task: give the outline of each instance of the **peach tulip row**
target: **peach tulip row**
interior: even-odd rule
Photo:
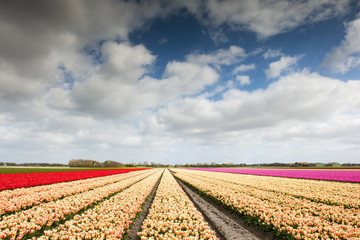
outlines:
[[[234,210],[240,214],[251,218],[253,222],[258,222],[266,228],[271,229],[279,236],[283,236],[292,237],[296,239],[360,239],[360,210],[355,208],[345,208],[342,206],[330,205],[311,201],[307,199],[297,198],[288,194],[280,193],[254,188],[229,181],[234,174],[228,173],[228,180],[222,180],[218,177],[208,175],[204,176],[202,171],[184,170],[175,169],[175,176],[188,183],[202,192]],[[238,175],[237,181],[241,181],[242,175]]]
[[[142,210],[142,205],[150,193],[161,176],[162,171],[158,170],[157,172],[146,178],[136,183],[130,187],[106,200],[81,214],[77,215],[72,219],[65,222],[54,229],[45,231],[44,235],[33,239],[43,240],[56,239],[116,239],[121,239],[128,229],[136,215],[136,214]]]
[[[11,215],[5,216],[0,220],[0,239],[11,237],[11,239],[21,239],[25,236],[32,234],[43,229],[66,219],[67,216],[75,214],[85,208],[97,203],[110,196],[153,174],[155,170],[151,170],[149,171],[141,171],[142,174],[124,179],[124,180],[110,184],[77,194],[65,197],[59,200],[40,204],[26,210],[17,212]]]
[[[168,170],[165,170],[147,217],[144,221],[142,227],[142,231],[138,233],[141,239],[209,239],[213,240],[218,239],[214,231],[209,226],[199,211],[194,206],[180,186]]]
[[[142,174],[142,171],[136,171],[127,173],[94,178],[53,184],[33,187],[27,188],[22,188],[11,190],[5,190],[0,192],[0,220],[4,214],[7,214],[34,206],[44,202],[48,202],[64,197],[76,194],[83,192],[123,180],[124,179]],[[148,170],[142,170],[145,171],[150,171]]]
[[[228,180],[232,178],[238,177],[237,182],[241,182],[241,175],[233,176],[232,177],[233,173],[229,175],[229,179],[224,178],[216,177],[216,172],[213,178],[209,177],[209,175],[205,176],[202,173],[198,174],[196,172],[196,178],[203,179],[208,182],[212,184],[218,184],[220,180],[223,186],[236,191],[239,191],[248,195],[264,200],[271,201],[278,204],[285,205],[291,205],[292,208],[299,209],[306,209],[306,212],[313,215],[320,216],[325,219],[331,221],[338,223],[343,223],[357,227],[360,227],[360,218],[356,217],[360,214],[360,209],[354,208],[344,208],[344,206],[339,206],[320,203],[312,201],[307,199],[299,198],[286,194],[279,192],[267,191],[250,186],[231,182]]]
[[[282,178],[279,182],[279,177],[261,176],[254,175],[236,174],[206,171],[200,171],[201,176],[205,176],[234,183],[268,191],[276,192],[285,194],[300,198],[304,198],[316,202],[342,206],[349,208],[360,208],[360,184],[352,183],[328,181],[324,181],[304,179]],[[196,172],[198,175],[199,171]]]

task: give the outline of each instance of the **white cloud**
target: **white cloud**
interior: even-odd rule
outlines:
[[[276,78],[280,76],[281,76],[282,73],[289,69],[289,67],[290,67],[296,64],[299,59],[299,57],[282,56],[278,61],[273,62],[269,64],[269,68],[266,70],[265,71],[267,78]]]
[[[164,72],[162,79],[157,79],[147,76],[149,69],[155,58],[143,45],[132,46],[127,43],[106,42],[101,49],[104,63],[98,67],[98,71],[92,74],[85,80],[76,80],[71,90],[61,87],[50,89],[46,95],[45,99],[49,106],[54,108],[76,112],[79,114],[88,114],[96,118],[105,119],[130,119],[138,112],[148,108],[155,108],[184,95],[198,94],[207,86],[214,84],[219,77],[216,71],[211,67],[194,63],[176,61],[168,63]]]
[[[155,58],[143,45],[132,46],[128,43],[118,43],[109,41],[105,43],[102,47],[103,59],[106,63],[100,66],[100,72],[107,80],[111,79],[116,78],[116,81],[119,81],[123,83],[133,83],[137,81],[143,74],[147,72],[147,67],[154,62]]]
[[[324,66],[330,69],[334,72],[339,73],[344,73],[348,72],[351,68],[355,68],[360,65],[360,45],[359,41],[360,37],[360,18],[348,23],[346,26],[346,34],[345,39],[341,42],[340,46],[334,48],[331,52],[326,55],[325,59],[322,64]]]
[[[237,75],[236,78],[237,81],[239,81],[240,85],[249,85],[251,82],[250,77],[246,75]]]
[[[283,55],[281,51],[279,50],[268,49],[268,51],[266,51],[263,55],[264,59],[275,58]]]
[[[249,0],[239,2],[236,0],[221,1],[217,0],[209,0],[206,9],[210,20],[206,20],[212,24],[219,25],[226,23],[237,28],[237,26],[244,27],[258,34],[259,37],[268,37],[294,28],[302,24],[316,22],[344,13],[349,6],[350,0],[332,0],[292,1],[285,0],[273,1]]]
[[[109,1],[88,3],[88,1],[72,1],[66,0],[58,2],[47,2],[39,1],[31,3],[26,1],[21,1],[21,7],[19,7],[18,2],[0,3],[0,30],[2,34],[0,41],[0,98],[15,101],[27,101],[37,96],[57,84],[62,74],[59,68],[60,66],[78,77],[88,73],[94,67],[91,63],[91,59],[82,50],[87,46],[95,46],[100,40],[110,39],[126,40],[130,31],[139,27],[148,19],[157,16],[166,15],[170,8],[162,10],[160,4],[153,2]]]
[[[216,43],[214,44],[219,44],[228,42],[229,40],[226,36],[222,28],[217,28],[213,30],[211,30],[209,31],[209,35],[211,39]]]
[[[255,64],[251,64],[245,65],[247,64],[242,64],[238,66],[233,70],[233,74],[236,74],[240,72],[243,72],[255,69]]]
[[[244,49],[240,47],[232,45],[227,49],[220,49],[210,54],[191,54],[186,57],[187,61],[200,64],[211,64],[216,66],[223,65],[231,65],[239,62],[243,60],[247,55]]]
[[[351,126],[355,129],[360,129],[360,122],[358,118],[360,111],[360,99],[358,95],[360,88],[360,81],[354,81],[344,82],[339,80],[323,77],[318,74],[305,72],[290,74],[271,84],[267,89],[250,92],[231,89],[224,93],[223,100],[213,101],[200,97],[182,99],[169,104],[158,112],[157,117],[158,124],[169,133],[179,138],[193,139],[204,144],[231,144],[251,142],[262,142],[273,141],[284,142],[296,139],[308,139],[337,140],[343,138],[360,144],[360,136],[354,132],[350,133],[348,127]]]

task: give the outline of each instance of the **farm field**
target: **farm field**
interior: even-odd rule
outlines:
[[[245,218],[250,222],[261,225],[265,229],[273,231],[278,237],[286,239],[360,239],[360,184],[352,183],[285,178],[239,174],[233,174],[221,172],[178,169],[173,169],[176,176],[205,195],[213,199],[220,204],[232,210]]]
[[[0,191],[0,239],[208,239],[227,239],[226,229],[230,229],[227,225],[235,216],[249,222],[230,231],[239,231],[240,238],[245,240],[256,239],[360,239],[360,183],[354,183],[252,175],[245,174],[172,168],[173,169],[146,169],[105,176],[24,188],[9,189]],[[224,215],[224,218],[211,218],[216,207],[218,215]],[[136,221],[141,214],[145,214],[144,220]],[[263,231],[267,231],[272,237],[264,237]],[[246,230],[250,225],[255,227],[250,231]],[[206,206],[203,200],[209,202]],[[215,220],[228,218],[229,220]],[[130,232],[135,232],[135,236]]]
[[[25,173],[31,173],[52,172],[68,172],[87,171],[100,170],[119,169],[137,169],[138,167],[133,168],[133,167],[112,168],[100,167],[101,168],[87,167],[34,167],[14,166],[3,166],[1,167],[0,168],[0,174],[4,174]],[[142,169],[144,168],[139,168]]]
[[[337,181],[350,182],[360,182],[360,169],[356,168],[342,169],[343,168],[337,169],[309,169],[305,170],[295,169],[262,169],[230,168],[189,168],[189,169],[206,171],[221,172],[232,173],[245,174],[267,176],[281,177],[294,178],[311,179],[322,180]]]
[[[49,172],[37,172],[17,173],[1,174],[0,183],[0,190],[28,187],[40,185],[52,184],[54,183],[71,181],[91,178],[124,173],[141,170],[148,169],[146,168],[125,168],[121,169],[109,169],[81,171],[71,171]],[[29,167],[28,171],[37,171],[30,168]]]

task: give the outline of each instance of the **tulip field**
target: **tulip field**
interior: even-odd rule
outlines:
[[[71,181],[90,178],[105,176],[124,173],[145,169],[146,168],[128,168],[126,169],[117,169],[101,170],[79,171],[73,171],[51,172],[43,172],[23,173],[5,174],[1,174],[0,183],[0,190],[9,189],[28,187],[42,185],[51,184],[61,182]]]
[[[319,170],[311,169],[307,170],[287,169],[249,169],[227,168],[192,168],[195,170],[211,171],[220,172],[236,173],[241,174],[247,174],[265,176],[285,177],[292,178],[314,179],[319,180],[341,181],[346,182],[356,182],[360,183],[360,171],[356,171],[358,169],[354,169],[355,171],[350,171],[349,169],[341,170],[335,169],[337,170],[330,170],[332,169],[326,170],[323,169]]]
[[[75,179],[54,177],[57,181],[47,184],[39,178],[33,178],[37,186],[11,188],[0,190],[0,239],[131,239],[129,233],[135,229],[138,239],[221,239],[211,222],[206,221],[206,212],[201,212],[195,207],[197,203],[193,203],[176,179],[181,181],[217,204],[232,211],[250,223],[259,226],[265,231],[270,231],[279,239],[360,239],[360,184],[355,181],[350,182],[340,181],[323,181],[308,179],[241,174],[235,174],[222,169],[185,169],[174,168],[170,169],[126,169],[130,171],[110,172],[111,175],[98,172],[98,176],[86,175],[86,171],[74,173]],[[146,214],[137,227],[135,223],[142,212]],[[1,178],[10,175],[22,176],[20,174],[1,174]],[[24,178],[12,178],[14,184]],[[149,207],[144,208],[145,202],[149,202]],[[60,173],[50,173],[55,175]]]
[[[252,223],[261,225],[265,229],[273,231],[277,236],[286,239],[360,239],[360,184],[354,183],[287,178],[226,173],[221,172],[180,169],[173,169],[176,176],[202,193],[242,216]]]
[[[143,223],[142,230],[138,235],[143,239],[209,239],[213,240],[218,239],[213,231],[204,220],[200,212],[198,212],[185,193],[167,169],[164,174],[156,193],[156,195],[147,217]]]

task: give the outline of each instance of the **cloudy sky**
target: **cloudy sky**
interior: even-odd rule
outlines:
[[[0,161],[21,162],[50,162],[67,163],[70,158],[81,158],[102,161],[110,159],[126,163],[134,162],[181,163],[253,163],[305,161],[312,162],[360,162],[360,3],[356,0],[312,0],[306,1],[270,0],[199,0],[187,1],[177,0],[119,1],[66,0],[60,1],[36,0],[0,1]]]

